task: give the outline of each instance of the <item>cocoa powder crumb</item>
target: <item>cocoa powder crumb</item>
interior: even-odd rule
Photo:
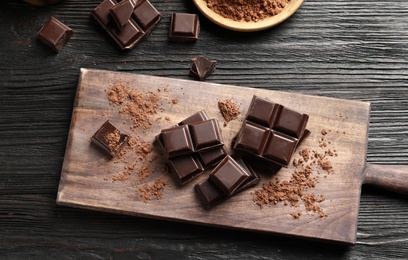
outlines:
[[[257,22],[266,18],[279,14],[283,9],[290,1],[290,0],[228,0],[206,0],[207,6],[210,9],[224,17],[230,19],[237,21],[252,22]]]
[[[147,129],[151,127],[150,117],[156,114],[160,106],[159,102],[160,98],[157,93],[151,92],[139,92],[119,82],[112,85],[108,90],[108,100],[110,104],[115,106],[122,105],[119,112],[123,114],[129,115],[134,125],[130,128],[140,128]]]
[[[225,99],[227,100],[222,100],[218,101],[218,106],[222,115],[223,116],[225,120],[224,125],[225,126],[231,121],[236,119],[239,115],[240,114],[239,107],[232,99]]]
[[[139,188],[137,192],[138,192],[139,196],[143,199],[144,202],[146,202],[152,199],[153,195],[154,197],[155,195],[156,199],[161,199],[163,195],[164,188],[166,185],[167,184],[163,181],[159,179],[156,179],[152,185],[145,184],[143,187]]]

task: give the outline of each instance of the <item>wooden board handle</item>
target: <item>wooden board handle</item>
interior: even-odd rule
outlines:
[[[387,165],[371,164],[367,164],[364,170],[363,177],[364,178],[363,183],[375,186],[389,190],[404,195],[408,195],[408,165]]]

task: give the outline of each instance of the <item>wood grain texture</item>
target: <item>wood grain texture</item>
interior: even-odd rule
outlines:
[[[372,107],[367,154],[368,163],[408,165],[408,141],[406,137],[408,124],[408,75],[406,70],[408,62],[408,3],[404,0],[390,1],[306,0],[293,17],[278,26],[266,31],[251,34],[235,33],[219,28],[200,15],[201,32],[199,41],[193,44],[171,44],[166,41],[171,12],[197,12],[192,2],[173,0],[152,0],[153,5],[163,14],[163,19],[149,37],[131,52],[122,54],[90,17],[90,11],[98,4],[98,0],[66,0],[57,5],[40,8],[31,7],[19,1],[0,1],[0,126],[0,254],[8,258],[54,259],[63,255],[65,259],[154,258],[193,259],[362,259],[404,259],[408,253],[408,207],[406,198],[364,185],[359,210],[356,247],[347,248],[248,232],[220,230],[213,228],[133,217],[123,216],[57,206],[55,202],[80,67],[94,68],[187,79],[190,59],[202,54],[218,61],[216,71],[206,81],[219,83],[366,101],[370,102]],[[77,32],[60,54],[56,55],[37,42],[35,34],[52,14]]]

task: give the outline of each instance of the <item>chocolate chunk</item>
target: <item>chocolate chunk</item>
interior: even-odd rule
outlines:
[[[40,30],[37,35],[38,39],[49,47],[58,54],[70,39],[74,33],[73,30],[52,16],[48,21]]]
[[[284,166],[288,165],[291,157],[304,133],[308,120],[308,115],[297,112],[267,100],[254,96],[250,105],[246,118],[236,139],[233,148],[239,151],[245,152],[271,161]]]
[[[153,28],[154,28],[161,18],[161,15],[148,0],[139,0],[137,3],[135,8],[133,12],[133,16],[134,18],[140,26],[145,32],[147,34],[149,34]]]
[[[181,156],[169,159],[169,165],[171,170],[176,176],[182,185],[183,185],[196,177],[204,171],[204,169],[197,157],[193,155],[188,155],[186,156]]]
[[[121,149],[127,142],[130,136],[116,128],[108,119],[100,128],[91,138],[91,143],[97,146],[100,150],[104,152],[111,158],[116,156]]]
[[[200,56],[194,59],[190,69],[190,76],[191,76],[201,81],[205,80],[214,70],[216,65],[217,61],[213,60],[209,60],[205,57],[204,56]]]
[[[198,152],[198,157],[200,161],[203,165],[205,167],[211,166],[216,164],[224,158],[228,153],[224,145],[216,148],[204,150],[205,151]]]
[[[209,119],[208,116],[204,110],[197,112],[194,114],[183,120],[177,124],[178,126],[188,124],[197,122],[201,122]]]
[[[169,158],[182,155],[189,154],[193,152],[199,152],[208,149],[218,147],[223,145],[223,142],[220,128],[216,119],[210,119],[201,122],[197,122],[186,125],[182,125],[162,130],[159,136],[159,139],[163,146]]]
[[[125,26],[127,26],[129,22],[131,16],[134,10],[135,6],[134,0],[124,0],[117,4],[116,4],[109,9],[111,15],[119,29],[119,30],[123,30]]]
[[[170,26],[169,41],[177,42],[196,41],[198,37],[200,29],[200,25],[198,15],[194,14],[182,13],[172,13],[171,21]]]
[[[230,195],[250,176],[232,157],[228,155],[216,166],[209,176],[209,179],[215,183],[225,194]]]
[[[139,43],[148,35],[150,34],[161,18],[160,14],[151,4],[148,0],[139,0],[134,6],[134,1],[130,0],[126,0],[119,3],[114,0],[105,0],[92,11],[91,15],[120,47],[123,50],[129,50],[135,47]],[[133,3],[134,9],[131,8]]]
[[[214,146],[214,140],[219,136],[220,132],[213,133],[208,135],[207,131],[210,127],[210,132],[214,130],[214,119],[209,120],[205,111],[199,111],[178,123],[177,125],[171,128],[163,130],[156,138],[157,142],[166,155],[168,167],[179,183],[183,185],[190,181],[202,173],[208,168],[213,166],[223,159],[227,155],[227,151],[222,143]],[[200,144],[202,150],[198,151],[194,151],[193,143]],[[196,136],[202,134],[202,130],[205,137],[195,137],[193,142],[192,132]],[[205,147],[205,142],[209,147]],[[212,136],[211,139],[207,137]]]
[[[235,166],[238,165],[243,168],[241,169],[233,167],[232,170],[240,169],[237,171],[244,170],[248,175],[246,179],[229,195],[224,192],[217,184],[213,182],[211,178],[207,178],[207,179],[200,183],[195,185],[195,189],[197,193],[200,200],[206,209],[214,206],[239,193],[259,183],[260,178],[257,173],[253,168],[247,161],[246,158],[239,158],[234,161]],[[224,158],[224,160],[233,160],[235,159],[229,158],[230,159]],[[216,170],[214,168],[213,172]]]

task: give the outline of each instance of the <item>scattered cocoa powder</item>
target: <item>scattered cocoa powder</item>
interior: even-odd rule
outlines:
[[[166,183],[160,179],[156,179],[152,185],[145,184],[143,187],[139,188],[138,191],[139,196],[146,202],[152,199],[153,196],[157,197],[155,198],[157,199],[161,199],[163,194],[164,188],[166,185]]]
[[[291,0],[206,0],[207,6],[210,9],[224,17],[237,21],[253,22],[257,22],[266,18],[279,14],[288,3]]]
[[[294,207],[299,207],[299,203],[302,202],[307,213],[315,214],[320,218],[324,218],[328,216],[319,205],[319,204],[325,200],[324,195],[320,194],[316,194],[311,191],[319,182],[319,177],[315,174],[325,173],[324,177],[334,173],[333,167],[330,158],[338,155],[335,149],[327,149],[326,146],[321,146],[322,143],[327,144],[326,137],[330,131],[322,130],[321,133],[322,137],[318,141],[319,147],[325,149],[322,151],[316,151],[305,148],[299,151],[299,157],[293,159],[293,165],[296,167],[293,172],[290,179],[282,181],[276,178],[265,183],[261,189],[255,191],[254,194],[253,201],[262,208],[266,205],[272,205],[280,203]],[[301,212],[293,212],[289,214],[295,219],[299,219],[302,215]]]
[[[223,116],[225,120],[224,125],[225,126],[231,121],[236,119],[239,115],[240,114],[239,107],[232,99],[225,99],[227,100],[222,100],[218,101],[218,106],[222,115]]]
[[[135,90],[124,84],[117,82],[110,86],[106,91],[109,104],[118,108],[118,113],[127,115],[132,123],[130,129],[139,129],[146,130],[152,126],[151,119],[159,112],[165,111],[161,106],[161,102],[159,94],[162,92],[169,92],[168,88],[158,88],[157,93],[149,91],[145,92]],[[104,177],[104,181],[121,182],[130,182],[131,186],[135,188],[147,180],[156,169],[151,169],[151,165],[158,157],[153,152],[153,147],[151,143],[144,141],[138,136],[131,136],[115,158],[114,163],[119,163],[124,165],[122,170],[115,172],[109,167],[108,172],[112,177]],[[154,196],[159,200],[162,196],[165,183],[157,178],[151,186],[147,184],[137,190],[140,196],[145,202]],[[111,141],[112,145],[116,143],[120,137],[118,134],[113,133],[108,137]],[[178,105],[178,99],[172,99],[168,102],[172,105]],[[161,117],[158,117],[153,120],[157,121],[161,120]],[[123,122],[126,124],[127,120]],[[133,178],[134,172],[136,174]],[[170,120],[168,117],[166,120]]]
[[[132,89],[125,85],[121,83],[115,83],[107,91],[108,95],[108,99],[109,103],[115,106],[118,105],[122,105],[119,112],[130,116],[130,118],[133,122],[133,126],[130,128],[139,128],[146,129],[150,128],[152,124],[149,118],[156,114],[160,106],[159,102],[160,98],[158,94],[153,92],[140,92],[136,90]]]
[[[128,87],[122,84],[122,83],[116,82],[118,83],[113,84],[109,90],[108,91],[108,97],[109,103],[113,105],[117,105],[121,104],[125,101],[128,96]]]

